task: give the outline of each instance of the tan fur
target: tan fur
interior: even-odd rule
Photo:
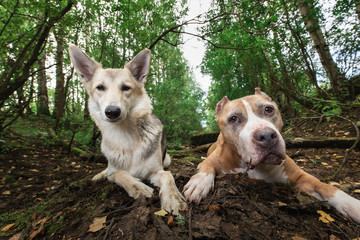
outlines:
[[[216,142],[208,150],[207,157],[198,167],[199,172],[191,177],[190,181],[185,185],[183,191],[187,200],[197,202],[204,198],[214,186],[214,179],[216,174],[224,174],[242,172],[247,171],[249,178],[260,179],[270,183],[275,182],[289,183],[293,185],[298,189],[322,201],[328,201],[329,204],[334,207],[346,217],[360,223],[360,201],[348,195],[342,191],[321,181],[315,177],[303,171],[290,157],[285,154],[285,145],[280,133],[283,126],[281,115],[276,105],[267,94],[262,92],[257,88],[254,95],[244,97],[230,102],[226,96],[218,103],[216,110],[216,119],[221,131]],[[231,119],[235,116],[236,121]],[[280,158],[277,161],[275,157]]]

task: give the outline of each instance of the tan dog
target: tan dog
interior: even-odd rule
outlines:
[[[272,101],[270,97],[256,88],[255,94],[231,101],[225,96],[217,105],[216,112],[216,119],[221,131],[216,142],[208,150],[207,157],[203,162],[198,165],[199,172],[191,178],[184,188],[184,194],[187,200],[192,201],[199,202],[208,195],[209,191],[214,188],[214,179],[216,174],[228,174],[248,171],[248,177],[255,179],[260,179],[270,183],[275,182],[290,183],[300,190],[322,201],[327,201],[329,205],[333,206],[346,217],[350,218],[360,224],[360,201],[348,195],[337,188],[321,182],[316,178],[300,169],[296,164],[285,152],[285,143],[280,133],[283,125],[282,119],[276,104]]]
[[[173,177],[169,171],[164,171],[163,166],[169,166],[171,159],[166,153],[165,138],[163,134],[163,127],[160,121],[152,112],[152,105],[144,87],[149,69],[151,54],[150,50],[143,50],[122,69],[103,69],[99,63],[89,57],[77,47],[73,45],[69,48],[71,59],[89,95],[89,110],[90,114],[101,131],[102,135],[101,149],[108,161],[108,167],[92,179],[97,180],[106,178],[124,188],[130,196],[136,198],[140,196],[151,197],[154,190],[140,181],[140,179],[147,179],[160,189],[161,206],[167,211],[176,214],[187,207],[185,200],[177,188]]]

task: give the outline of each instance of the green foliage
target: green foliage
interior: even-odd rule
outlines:
[[[181,226],[184,226],[186,224],[185,217],[184,217],[180,214],[175,217],[176,223],[177,224]]]
[[[333,89],[333,84],[329,79],[316,50],[312,39],[299,11],[299,1],[277,1],[273,2],[243,1],[238,2],[214,0],[212,9],[207,13],[207,19],[212,19],[207,25],[202,28],[203,35],[210,39],[202,65],[202,71],[212,76],[212,81],[206,103],[208,114],[208,125],[210,129],[217,129],[214,119],[214,112],[216,104],[225,95],[232,99],[241,97],[253,93],[255,87],[259,87],[266,92],[279,104],[281,109],[286,108],[291,104],[301,111],[302,106],[312,108],[318,104],[305,96],[311,96],[328,100],[346,96],[346,91],[352,87],[342,79],[338,80],[340,85],[344,85],[344,93],[334,96],[330,94]],[[355,12],[355,5],[353,0],[336,1],[334,8],[331,3],[314,1],[303,1],[310,7],[308,17],[316,23],[313,27],[325,32],[326,40],[331,43],[331,50],[336,53],[336,60],[340,67],[340,72],[345,74],[349,78],[359,72],[360,60],[357,56],[359,52],[358,36],[360,26]],[[338,108],[330,107],[334,112],[339,113]]]
[[[319,102],[319,106],[318,109],[325,115],[340,115],[342,113],[342,109],[338,101],[332,100],[334,101]]]
[[[74,43],[87,52],[91,57],[100,62],[106,68],[120,68],[137,53],[145,48],[149,48],[162,33],[177,24],[187,11],[184,0],[158,1],[139,0],[135,2],[131,1],[121,1],[109,2],[81,0],[75,2],[75,4],[65,16],[55,24],[53,32],[56,36],[60,35],[64,40],[65,55],[63,61],[65,77],[67,82],[65,87],[67,103],[63,120],[58,119],[58,125],[62,128],[60,136],[69,139],[76,130],[75,140],[85,145],[89,142],[93,135],[91,121],[86,121],[79,127],[72,126],[83,120],[85,105],[86,93],[77,75],[73,73],[66,47],[69,43]],[[153,101],[154,111],[162,121],[169,139],[173,144],[178,145],[187,140],[191,134],[202,129],[201,122],[203,118],[202,107],[202,101],[203,93],[195,83],[192,75],[177,45],[182,41],[180,34],[170,32],[152,48],[152,58],[150,74],[146,87]],[[0,43],[3,47],[0,51],[0,77],[9,64],[8,59],[19,55],[20,46],[24,46],[27,40],[35,34],[34,27],[42,23],[42,19],[46,19],[48,15],[56,15],[58,10],[66,6],[66,2],[48,2],[44,1],[30,2],[22,1],[5,1],[0,6],[0,12],[4,13],[0,18],[0,29],[6,29],[0,36]],[[50,108],[52,112],[56,98],[53,79],[55,70],[53,65],[47,72],[49,78],[48,91]],[[57,42],[48,41],[46,45],[47,65],[54,61]],[[8,119],[15,106],[19,108],[16,95],[12,95],[1,110],[6,110],[10,113],[2,119]],[[33,85],[29,84],[24,89],[23,94],[24,101],[28,98],[36,100],[36,96],[30,96]],[[40,106],[31,101],[29,107],[40,112],[47,106]],[[36,79],[37,64],[34,64],[33,75]],[[0,125],[4,124],[0,118]],[[4,25],[8,20],[9,24]]]
[[[4,154],[8,152],[9,152],[10,148],[6,143],[5,141],[0,139],[0,154]]]

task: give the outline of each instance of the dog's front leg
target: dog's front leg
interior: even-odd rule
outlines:
[[[286,174],[293,185],[300,190],[316,198],[321,201],[326,201],[330,205],[335,208],[346,217],[351,219],[360,224],[360,201],[354,198],[342,191],[335,187],[322,182],[315,177],[307,173],[302,170],[296,165],[292,159],[287,158],[285,168]]]
[[[198,173],[191,177],[190,181],[184,186],[183,192],[185,196],[188,201],[193,202],[199,203],[202,199],[206,197],[210,191],[214,188],[215,170],[209,163],[212,159],[210,155],[204,162],[200,163],[198,167],[199,171]]]
[[[99,181],[105,179],[106,179],[107,175],[108,168],[106,168],[106,169],[99,173],[95,175],[92,179],[92,181]]]
[[[187,207],[186,201],[179,191],[175,184],[175,180],[170,171],[167,171],[161,170],[150,176],[150,181],[156,186],[160,188],[160,191],[161,207],[165,210],[176,215],[178,215],[180,210],[186,209]]]
[[[124,188],[127,193],[132,197],[136,199],[137,198],[141,196],[146,196],[144,197],[150,198],[151,197],[153,193],[153,189],[150,187],[141,182],[141,180],[132,176],[128,172],[121,170],[119,170],[114,173],[109,176],[108,175],[108,180],[111,181]]]

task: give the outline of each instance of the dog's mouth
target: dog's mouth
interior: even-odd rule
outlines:
[[[286,155],[282,153],[269,152],[260,159],[257,164],[252,161],[252,159],[250,159],[250,162],[246,164],[248,164],[248,168],[252,170],[259,164],[267,164],[276,165],[280,165],[286,157]]]
[[[107,118],[105,119],[109,122],[111,122],[115,123],[120,121],[122,119],[119,117],[115,119]]]

